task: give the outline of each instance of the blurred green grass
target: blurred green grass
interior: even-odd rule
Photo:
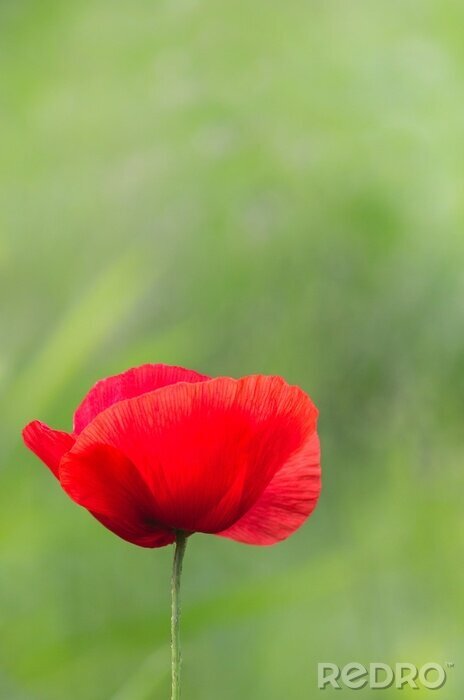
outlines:
[[[464,60],[461,31],[464,7],[458,2],[277,1],[169,2],[2,0],[0,7],[0,471],[0,698],[7,700],[142,700],[168,696],[169,550],[142,551],[119,541],[67,501],[50,477],[20,444],[21,425],[35,416],[66,430],[74,407],[95,379],[145,361],[179,363],[213,374],[278,373],[303,386],[320,406],[325,491],[314,517],[291,540],[274,548],[251,548],[202,536],[191,539],[184,579],[184,693],[190,700],[313,698],[317,661],[456,662],[440,697],[453,700],[463,694],[463,478],[464,312],[463,164]]]

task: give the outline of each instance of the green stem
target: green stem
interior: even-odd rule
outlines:
[[[171,700],[179,700],[180,696],[180,678],[181,656],[179,632],[180,614],[180,584],[182,569],[182,564],[187,542],[187,535],[183,532],[179,531],[176,536],[175,551],[173,563],[171,583],[172,606],[171,625],[172,678],[172,687]]]

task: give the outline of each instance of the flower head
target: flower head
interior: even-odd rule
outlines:
[[[317,409],[307,395],[298,387],[288,385],[281,377],[254,375],[236,380],[228,377],[210,378],[191,370],[159,364],[148,364],[98,382],[76,409],[72,433],[54,430],[39,421],[30,422],[23,431],[24,442],[50,469],[71,499],[88,510],[107,528],[125,540],[144,547],[159,547],[172,543],[178,531],[216,534],[249,544],[271,544],[286,538],[298,528],[314,509],[320,492],[320,451],[316,429]]]

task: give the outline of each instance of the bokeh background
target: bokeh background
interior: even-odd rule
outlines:
[[[455,700],[464,694],[463,510],[464,328],[464,4],[447,0],[254,0],[66,0],[1,0],[0,5],[0,505],[0,699],[5,700],[144,700],[169,696],[169,580],[172,549],[142,550],[117,539],[66,498],[48,472],[21,444],[20,427],[34,417],[69,430],[73,409],[96,379],[147,361],[181,364],[212,374],[278,373],[303,386],[319,405],[325,490],[314,516],[291,540],[272,548],[253,548],[201,534],[190,541],[184,576],[184,696],[191,700],[281,700],[317,697],[316,662],[452,662],[447,684],[434,697]],[[381,698],[397,697],[399,691],[390,688]]]

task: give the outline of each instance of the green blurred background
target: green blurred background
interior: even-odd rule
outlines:
[[[5,700],[144,700],[169,697],[169,580],[172,549],[142,550],[117,539],[66,498],[44,467],[21,444],[20,427],[34,417],[69,430],[73,409],[96,379],[147,361],[181,364],[211,374],[277,373],[304,387],[319,405],[325,490],[314,516],[293,538],[272,548],[253,548],[201,534],[190,540],[184,576],[184,693],[186,700],[297,700],[317,697],[316,662],[454,662],[446,684],[434,697],[451,700],[464,696],[463,508],[464,328],[464,6],[461,2],[424,0],[254,0],[131,0],[0,0],[0,449],[0,699]],[[390,688],[381,698],[395,698],[399,691]]]

